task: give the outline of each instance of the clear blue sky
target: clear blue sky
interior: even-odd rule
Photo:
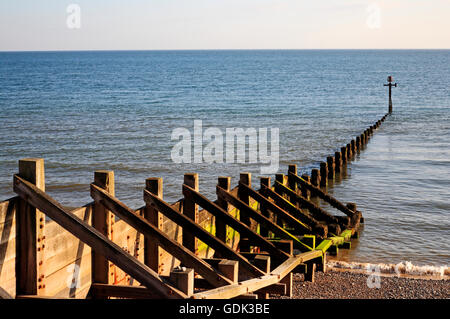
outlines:
[[[284,49],[365,48],[450,48],[450,0],[324,0],[320,1],[302,0],[113,0],[0,0],[0,50],[115,50],[188,49]],[[81,26],[78,30],[66,27],[70,13],[65,12],[69,4],[78,4],[81,10],[80,16]]]

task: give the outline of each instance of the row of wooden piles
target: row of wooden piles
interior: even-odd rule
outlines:
[[[19,197],[0,204],[4,211],[14,211],[16,232],[16,265],[15,298],[54,297],[55,293],[46,287],[52,284],[45,271],[50,265],[45,253],[45,244],[51,244],[52,238],[46,238],[47,217],[81,242],[91,248],[89,270],[90,280],[86,298],[267,298],[272,294],[291,296],[293,273],[305,273],[304,279],[314,281],[315,270],[326,271],[326,253],[337,253],[339,247],[350,248],[350,238],[357,236],[362,216],[353,203],[344,204],[326,192],[323,187],[366,144],[373,133],[384,120],[385,116],[346,146],[308,175],[297,176],[297,165],[289,165],[288,175],[277,174],[273,185],[269,177],[261,177],[259,190],[251,186],[251,173],[241,173],[238,186],[231,188],[231,177],[219,177],[216,189],[217,199],[213,201],[198,192],[198,174],[185,174],[182,188],[183,198],[171,205],[163,200],[163,178],[148,178],[143,193],[144,207],[132,210],[115,196],[113,171],[96,171],[90,189],[93,202],[75,210],[64,207],[45,192],[44,159],[24,159],[19,161],[19,173],[14,176],[14,190]],[[120,223],[132,228],[137,234],[133,252],[114,242],[121,235],[114,226]],[[317,198],[326,202],[344,214],[340,216],[330,214],[318,205]],[[113,278],[118,269],[127,274],[128,280],[119,284]],[[91,218],[80,218],[77,211],[92,212]]]

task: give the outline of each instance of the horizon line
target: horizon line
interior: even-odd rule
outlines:
[[[36,52],[47,53],[54,52],[138,52],[161,51],[161,52],[168,51],[414,51],[412,50],[419,51],[439,51],[450,50],[450,48],[319,48],[303,48],[299,49],[293,48],[275,48],[257,49],[259,48],[251,49],[220,49],[211,48],[207,49],[72,49],[38,50],[0,50],[0,53],[23,53],[27,52],[31,53]]]

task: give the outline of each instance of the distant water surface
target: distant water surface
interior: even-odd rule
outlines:
[[[170,202],[181,198],[181,185],[184,172],[198,172],[200,176],[200,190],[211,199],[215,199],[215,185],[218,176],[232,176],[232,185],[236,184],[240,172],[249,170],[253,175],[253,183],[259,186],[260,164],[176,164],[171,161],[170,152],[176,141],[171,141],[171,132],[178,127],[188,128],[192,133],[194,119],[202,119],[204,128],[217,127],[224,131],[228,127],[280,127],[280,172],[286,173],[288,163],[297,163],[302,171],[307,172],[380,118],[387,110],[387,89],[383,86],[387,75],[392,74],[399,86],[393,89],[395,113],[387,119],[358,158],[348,166],[346,176],[328,191],[343,201],[355,201],[363,212],[366,222],[361,238],[343,258],[352,261],[397,263],[403,261],[431,265],[448,265],[450,255],[450,51],[441,50],[431,51],[188,51],[54,52],[0,53],[0,199],[12,197],[12,175],[17,172],[17,160],[26,157],[44,157],[45,161],[47,192],[66,205],[77,206],[90,202],[89,187],[96,169],[110,169],[115,171],[116,195],[133,209],[143,205],[142,190],[146,177],[164,177],[164,198]]]

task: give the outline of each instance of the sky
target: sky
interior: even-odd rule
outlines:
[[[319,1],[305,0],[90,0],[0,0],[0,51],[83,50],[141,50],[212,49],[450,49],[450,0],[325,0]]]

